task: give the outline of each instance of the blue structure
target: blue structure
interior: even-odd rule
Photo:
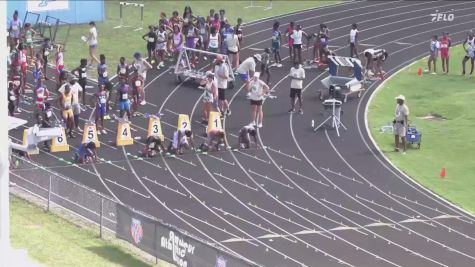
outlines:
[[[24,20],[27,11],[40,14],[40,21],[43,21],[48,15],[59,19],[64,22],[71,24],[76,24],[87,23],[91,21],[103,21],[105,18],[105,11],[104,0],[87,1],[67,0],[25,0],[21,1],[7,1],[7,18],[9,21],[12,17],[14,10],[18,10],[20,19]]]

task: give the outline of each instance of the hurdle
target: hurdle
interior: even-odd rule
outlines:
[[[262,6],[254,5],[255,0],[251,0],[249,6],[244,7],[244,9],[253,8],[264,8],[264,11],[272,9],[272,0],[269,0],[269,2],[268,6]]]
[[[120,25],[119,25],[113,28],[115,29],[124,28],[135,27],[133,26],[124,24],[124,15],[125,7],[129,6],[134,7],[139,7],[141,11],[141,23],[139,28],[134,29],[134,31],[138,31],[143,29],[144,21],[144,4],[135,3],[125,2],[119,2],[120,8]]]

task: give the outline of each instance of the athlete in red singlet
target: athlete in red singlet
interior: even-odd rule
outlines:
[[[442,65],[443,73],[449,74],[449,50],[451,46],[451,40],[449,36],[448,32],[444,32],[443,35],[443,36],[440,41],[440,50],[442,62]]]

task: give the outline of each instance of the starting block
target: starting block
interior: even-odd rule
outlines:
[[[208,125],[207,129],[208,133],[212,130],[214,129],[218,129],[223,130],[222,125],[220,117],[221,116],[220,112],[219,112],[214,111],[209,114]]]
[[[85,143],[94,142],[97,148],[101,147],[100,146],[100,143],[98,139],[96,126],[94,123],[90,122],[84,125],[84,130],[82,142],[83,144]]]
[[[158,136],[163,143],[164,141],[164,136],[162,131],[160,118],[152,115],[152,116],[149,117],[149,122],[148,126],[147,137],[154,136]]]
[[[67,139],[64,128],[61,131],[61,135],[57,137],[52,139],[51,152],[64,152],[69,151],[70,148],[67,142]]]
[[[125,120],[119,119],[118,124],[117,134],[116,143],[117,146],[122,146],[131,145],[134,143],[131,132],[130,123],[129,121]]]
[[[178,121],[177,130],[191,130],[191,125],[189,117],[189,115],[185,114],[179,114]]]

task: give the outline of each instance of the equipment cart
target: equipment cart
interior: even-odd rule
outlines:
[[[362,68],[361,61],[355,58],[335,56],[329,56],[329,76],[322,80],[321,82],[324,88],[319,91],[319,97],[322,101],[325,95],[335,97],[339,95],[343,96],[343,101],[346,102],[348,95],[353,94],[357,94],[358,97],[361,97],[361,95],[364,90],[365,78],[362,72]],[[353,77],[348,77],[338,76],[338,67],[344,67],[351,72]]]
[[[406,139],[407,143],[413,144],[417,144],[417,149],[420,149],[422,136],[422,133],[417,130],[416,127],[408,127],[408,129],[406,135]]]

